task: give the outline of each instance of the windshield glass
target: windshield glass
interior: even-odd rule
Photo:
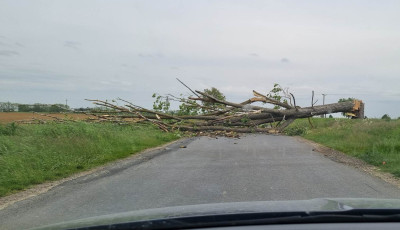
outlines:
[[[147,209],[204,204],[281,201],[290,203],[259,203],[270,211],[331,210],[357,208],[400,208],[376,199],[400,199],[400,64],[400,1],[224,1],[179,0],[55,1],[25,1],[3,0],[0,4],[0,221],[0,229],[22,229],[91,217],[135,211],[145,216]],[[234,207],[257,207],[242,203],[227,207],[203,206],[220,211]],[[289,201],[318,199],[306,205]]]

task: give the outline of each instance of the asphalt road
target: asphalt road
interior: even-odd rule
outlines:
[[[400,198],[400,190],[394,186],[351,167],[334,162],[318,153],[312,151],[312,147],[291,137],[256,134],[244,136],[238,139],[200,137],[182,141],[172,145],[163,150],[150,152],[128,161],[105,169],[97,173],[79,178],[62,184],[43,194],[14,204],[0,211],[0,229],[20,229],[94,216],[135,210],[182,205],[227,202],[273,200],[297,200],[327,197]],[[179,148],[180,145],[187,145],[187,148]]]

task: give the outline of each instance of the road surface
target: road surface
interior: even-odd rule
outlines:
[[[310,145],[298,141],[294,138],[282,136],[252,134],[244,136],[239,139],[200,137],[181,141],[170,146],[163,150],[150,152],[128,161],[105,169],[97,173],[79,178],[62,184],[43,194],[14,204],[0,211],[0,229],[20,229],[94,216],[135,210],[182,205],[242,201],[281,200],[296,200],[328,197],[400,198],[400,190],[396,187],[372,176],[345,165],[337,163],[312,150]],[[185,144],[188,148],[179,148]]]

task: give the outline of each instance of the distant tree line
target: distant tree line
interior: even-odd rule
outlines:
[[[62,104],[43,104],[39,103],[31,104],[22,104],[7,102],[0,102],[0,112],[48,112],[53,113],[58,112],[62,112],[70,109],[68,105]]]
[[[9,102],[0,102],[0,112],[13,112],[17,110],[18,110],[18,104]]]

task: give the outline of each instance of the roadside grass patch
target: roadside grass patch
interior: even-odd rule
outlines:
[[[289,136],[301,136],[305,134],[306,134],[306,133],[308,129],[308,128],[302,125],[294,125],[296,126],[291,126],[287,127],[284,131],[285,134]]]
[[[374,119],[356,120],[332,118],[313,118],[312,122],[315,128],[311,128],[307,119],[298,119],[287,128],[296,127],[302,127],[308,130],[300,136],[322,144],[329,147],[340,151],[352,156],[359,158],[372,165],[379,167],[382,171],[389,172],[400,178],[400,120],[394,120],[388,121],[380,119]]]
[[[166,133],[151,125],[139,124],[132,125],[100,124],[80,122],[69,122],[64,124],[51,123],[36,125],[17,125],[13,123],[0,125],[0,196],[4,196],[26,188],[32,185],[42,183],[46,181],[55,180],[68,176],[74,173],[92,168],[117,159],[123,158],[148,148],[156,146],[178,139],[180,135],[177,133]]]

